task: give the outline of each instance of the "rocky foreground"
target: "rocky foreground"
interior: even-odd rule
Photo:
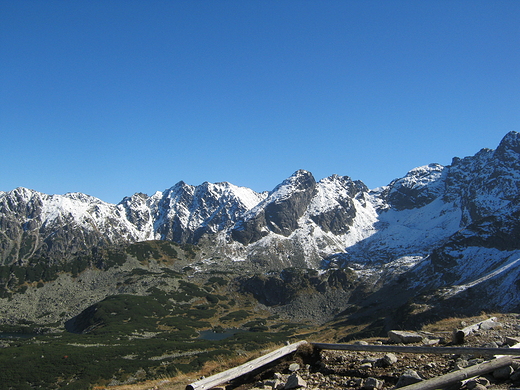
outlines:
[[[259,374],[252,380],[236,386],[222,388],[241,390],[304,389],[355,389],[374,390],[399,388],[482,363],[493,358],[492,356],[481,356],[473,354],[462,355],[458,354],[447,355],[431,354],[389,353],[350,351],[314,350],[296,354],[289,359]],[[520,342],[520,316],[516,314],[501,315],[494,325],[480,329],[466,336],[463,344],[458,346],[469,347],[507,348]],[[449,389],[511,389],[520,388],[520,359],[513,358],[512,364],[483,375],[450,385]],[[365,341],[357,341],[358,344],[420,345],[455,346],[452,340],[452,332],[433,330],[429,332],[415,332],[420,336],[421,342],[408,343],[408,339],[397,340],[395,334],[387,339],[372,339]],[[470,324],[459,323],[457,327],[464,327]]]

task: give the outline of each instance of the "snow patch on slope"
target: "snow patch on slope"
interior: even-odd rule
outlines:
[[[387,262],[401,256],[410,255],[424,255],[460,229],[461,213],[460,209],[451,203],[444,203],[441,199],[437,199],[420,208],[403,210],[387,209],[374,219],[375,208],[372,209],[372,213],[365,217],[367,224],[372,218],[372,224],[365,225],[367,238],[351,237],[351,245],[347,246],[346,251],[359,260],[366,259],[367,261],[374,260]],[[387,258],[390,253],[396,258]]]
[[[459,275],[459,279],[450,287],[445,290],[443,296],[446,299],[454,296],[471,288],[476,287],[484,283],[493,283],[493,299],[498,299],[497,304],[502,307],[506,307],[512,303],[518,304],[518,296],[512,292],[520,274],[520,251],[503,252],[493,248],[471,247],[467,247],[463,253],[457,253],[463,256],[458,259],[460,266],[453,270]]]

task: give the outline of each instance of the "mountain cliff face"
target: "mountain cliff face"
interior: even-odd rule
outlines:
[[[179,243],[198,243],[203,246],[208,260],[219,256],[234,261],[244,261],[264,270],[279,270],[290,267],[308,268],[333,267],[351,268],[361,277],[371,278],[374,286],[388,283],[381,278],[383,268],[388,279],[406,274],[409,288],[450,289],[457,292],[495,283],[512,299],[497,299],[494,306],[511,308],[519,296],[520,284],[510,277],[519,274],[520,242],[520,133],[509,132],[495,150],[483,149],[474,156],[453,159],[450,166],[431,164],[413,169],[404,176],[379,189],[370,190],[360,181],[335,175],[316,181],[310,172],[299,170],[269,193],[260,193],[228,183],[204,183],[196,187],[181,182],[169,189],[150,196],[138,193],[123,199],[117,206],[83,194],[48,195],[22,188],[0,193],[0,265],[23,265],[33,261],[62,262],[96,248],[147,240],[167,240]]]
[[[300,170],[273,190],[263,202],[241,218],[232,230],[232,235],[235,240],[243,244],[247,244],[257,241],[271,232],[287,237],[291,235],[298,227],[298,221],[307,208],[311,200],[317,191],[314,177],[308,172]]]

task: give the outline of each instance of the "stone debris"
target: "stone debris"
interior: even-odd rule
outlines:
[[[429,346],[433,346],[439,344],[441,341],[441,339],[437,338],[438,339],[433,338],[435,339],[423,339],[424,345]]]
[[[263,386],[269,388],[273,389],[277,389],[283,387],[284,387],[284,383],[281,380],[277,379],[271,379],[273,380],[268,380],[264,381]]]
[[[369,363],[373,366],[377,361],[378,359],[374,357],[368,357],[364,358],[361,362],[362,364]]]

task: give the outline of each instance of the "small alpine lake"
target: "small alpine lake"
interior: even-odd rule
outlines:
[[[208,340],[215,341],[223,340],[233,336],[238,333],[245,332],[245,330],[236,328],[230,328],[228,329],[216,330],[212,329],[201,331],[200,330],[198,339]]]

